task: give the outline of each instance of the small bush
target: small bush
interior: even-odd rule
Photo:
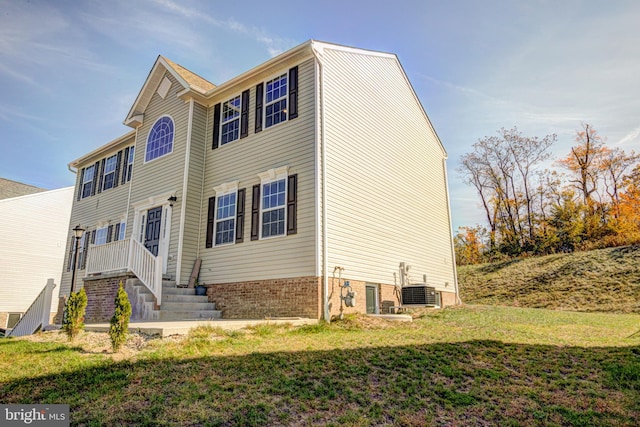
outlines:
[[[119,288],[114,302],[115,306],[115,311],[113,316],[110,321],[110,325],[109,334],[113,351],[117,352],[126,341],[126,337],[128,332],[128,327],[129,321],[132,311],[130,302],[127,294],[124,289],[122,281],[120,281]]]
[[[65,304],[62,329],[68,337],[69,341],[73,341],[75,338],[84,327],[84,319],[87,302],[87,295],[83,287],[79,292],[71,293]]]

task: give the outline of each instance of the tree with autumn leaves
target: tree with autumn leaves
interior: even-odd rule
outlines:
[[[473,145],[473,151],[462,156],[459,170],[466,183],[474,187],[479,196],[488,227],[461,227],[455,237],[455,246],[459,264],[469,264],[488,261],[497,258],[544,254],[636,243],[640,242],[640,175],[639,156],[635,152],[627,153],[620,149],[607,147],[604,140],[592,126],[585,123],[576,134],[575,144],[567,155],[553,164],[557,169],[543,167],[551,157],[550,149],[556,143],[557,135],[548,135],[543,138],[525,136],[515,128],[508,130],[502,128],[495,136],[483,138]]]

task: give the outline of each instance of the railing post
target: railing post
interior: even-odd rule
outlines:
[[[127,270],[132,271],[133,262],[134,250],[134,240],[132,236],[129,240],[129,249],[127,263]]]
[[[155,267],[154,265],[155,273],[155,281],[154,285],[157,290],[157,305],[160,306],[162,301],[162,285],[163,263],[163,259],[161,255],[158,255],[155,259]]]

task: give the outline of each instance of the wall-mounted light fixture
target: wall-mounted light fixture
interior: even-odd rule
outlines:
[[[170,202],[170,206],[173,207],[174,202],[178,201],[177,200],[177,197],[174,195],[170,196],[167,200]]]

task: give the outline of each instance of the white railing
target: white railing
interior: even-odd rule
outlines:
[[[156,298],[157,304],[161,305],[162,277],[162,270],[163,262],[160,256],[155,256],[147,250],[145,246],[139,242],[133,239],[112,242],[101,245],[91,245],[88,254],[86,270],[86,274],[104,273],[118,271],[129,271],[136,275],[141,282],[149,289]]]
[[[157,305],[161,306],[162,278],[162,268],[163,264],[161,256],[155,256],[147,250],[145,246],[134,239],[130,239],[130,249],[129,254],[128,267],[138,278],[152,293],[156,298]]]
[[[120,240],[101,245],[91,245],[88,254],[86,270],[87,274],[110,272],[121,270],[126,270],[128,266],[130,241],[126,240]]]
[[[35,332],[48,326],[51,313],[51,304],[53,291],[56,286],[53,279],[48,279],[46,285],[12,330],[6,336],[22,336],[34,334]]]

